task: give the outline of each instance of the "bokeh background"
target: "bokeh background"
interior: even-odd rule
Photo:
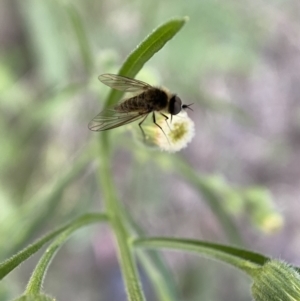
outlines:
[[[209,197],[201,196],[185,177],[150,159],[160,155],[136,143],[126,129],[115,130],[111,135],[114,146],[112,170],[120,200],[149,235],[165,235],[203,239],[223,243],[235,243],[300,266],[299,211],[300,185],[300,2],[296,0],[275,1],[259,0],[124,1],[120,0],[87,1],[49,0],[1,0],[0,7],[0,212],[1,261],[10,256],[47,231],[82,213],[102,209],[101,193],[95,174],[97,169],[90,146],[96,143],[99,133],[89,132],[87,123],[99,112],[109,90],[96,79],[99,74],[116,72],[130,51],[157,26],[174,16],[189,16],[189,21],[174,39],[150,60],[137,77],[152,84],[160,84],[179,94],[185,103],[193,103],[194,112],[188,112],[196,125],[196,137],[180,155],[205,181],[211,191],[219,191],[219,204],[236,225],[240,237],[235,240],[225,235],[222,225],[209,205]],[[75,234],[56,256],[46,278],[44,289],[59,300],[126,300],[111,230],[106,224],[83,229]],[[249,289],[250,281],[238,272],[221,264],[187,254],[175,253],[163,251],[163,255],[172,271],[182,300],[251,300]],[[8,300],[22,293],[41,252],[9,275],[0,285],[0,300]],[[145,272],[141,269],[141,277],[148,300],[157,300]],[[169,155],[169,163],[176,164],[177,156]]]

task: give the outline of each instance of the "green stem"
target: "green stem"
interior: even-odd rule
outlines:
[[[135,263],[129,243],[129,235],[124,225],[121,210],[118,204],[118,200],[116,195],[109,163],[109,155],[107,145],[105,142],[105,135],[103,135],[99,150],[99,177],[105,202],[106,210],[110,218],[111,225],[112,225],[117,242],[119,259],[122,271],[129,300],[134,301],[138,301],[145,300],[137,272]]]

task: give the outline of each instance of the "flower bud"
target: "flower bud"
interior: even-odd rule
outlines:
[[[252,286],[252,292],[253,296],[256,301],[300,301],[300,276],[294,268],[285,263],[281,261],[275,260],[271,260],[258,269],[252,274],[254,282]]]

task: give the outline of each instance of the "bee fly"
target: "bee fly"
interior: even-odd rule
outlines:
[[[104,110],[97,115],[88,125],[89,129],[93,131],[103,131],[119,127],[121,126],[141,119],[139,126],[145,140],[145,135],[142,124],[151,112],[153,123],[157,126],[164,132],[160,125],[156,121],[155,111],[165,117],[166,123],[169,118],[166,114],[170,114],[172,122],[172,115],[177,115],[183,109],[189,109],[192,104],[184,105],[179,97],[162,88],[154,87],[144,82],[134,79],[118,75],[110,74],[103,74],[98,77],[101,82],[114,89],[126,92],[134,92],[136,95],[126,99],[112,107]]]

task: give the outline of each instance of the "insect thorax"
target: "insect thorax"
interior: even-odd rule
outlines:
[[[114,108],[117,110],[130,112],[137,111],[143,113],[155,111],[160,111],[166,108],[168,103],[168,96],[165,91],[162,90],[157,88],[153,88],[139,94],[123,101],[123,102],[119,104]]]

